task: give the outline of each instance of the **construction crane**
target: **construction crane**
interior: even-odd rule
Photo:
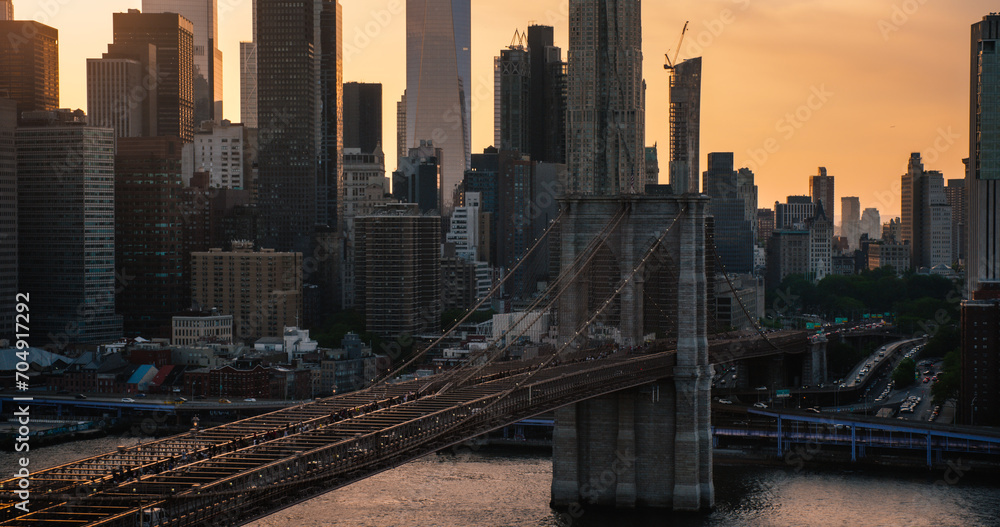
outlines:
[[[686,21],[683,27],[681,35],[677,45],[677,49],[672,60],[669,54],[669,49],[666,55],[666,62],[663,69],[669,70],[673,70],[677,63],[677,59],[679,55],[681,46],[689,23],[690,22]]]

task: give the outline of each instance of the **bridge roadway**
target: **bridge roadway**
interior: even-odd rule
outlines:
[[[0,525],[21,526],[58,525],[134,526],[143,509],[161,508],[169,519],[160,525],[236,525],[359,480],[487,432],[575,402],[672,377],[676,356],[673,350],[661,351],[666,342],[659,342],[641,356],[618,353],[596,360],[580,360],[527,373],[536,365],[526,364],[518,373],[493,368],[462,386],[447,386],[447,379],[419,380],[379,387],[328,398],[200,431],[194,431],[35,472],[31,477],[29,514],[17,509],[17,478],[0,483]],[[745,346],[749,354],[780,353],[806,344],[805,334],[774,335],[779,346]],[[728,361],[741,358],[730,340],[713,344],[716,355]],[[408,395],[418,391],[429,395],[413,399]]]

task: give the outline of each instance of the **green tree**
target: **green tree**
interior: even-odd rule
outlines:
[[[938,375],[938,381],[933,385],[931,390],[935,404],[942,404],[948,399],[956,396],[959,389],[961,376],[960,369],[961,357],[959,348],[948,352],[945,356],[941,372]]]
[[[892,378],[896,388],[899,389],[910,385],[915,381],[916,364],[914,360],[909,358],[906,358],[901,361],[893,373]]]

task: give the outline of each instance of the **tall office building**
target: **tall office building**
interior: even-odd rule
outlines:
[[[877,208],[867,208],[862,212],[860,226],[860,234],[867,234],[868,240],[879,240],[882,236],[882,224],[879,212]]]
[[[21,21],[7,20],[0,23],[0,66],[0,92],[18,103],[18,112],[41,110],[53,110],[59,107],[59,84],[58,29],[33,21]]]
[[[152,97],[145,97],[143,90],[149,89],[143,85],[145,70],[139,60],[127,58],[103,58],[99,59],[87,59],[87,108],[89,125],[114,128],[116,137],[139,137],[146,134],[143,109]]]
[[[511,150],[529,154],[530,140],[530,88],[532,81],[528,50],[524,45],[524,35],[516,31],[509,48],[501,50],[500,56],[495,58],[495,87],[499,88],[495,96],[495,134],[494,145],[501,150]]]
[[[265,225],[265,244],[283,250],[309,251],[313,232],[334,227],[336,222],[337,192],[342,166],[341,6],[337,0],[257,0],[256,20],[258,118],[260,143],[258,197],[264,207]]]
[[[847,196],[841,198],[842,221],[841,230],[841,235],[847,239],[850,250],[854,250],[859,248],[858,241],[860,237],[861,229],[861,217],[860,198]]]
[[[441,179],[442,211],[445,215],[452,209],[454,192],[470,163],[471,147],[471,7],[471,0],[406,0],[407,31],[407,82],[405,96],[406,127],[404,143],[408,148],[420,147],[421,141],[431,141],[444,152]]]
[[[751,273],[754,268],[754,248],[757,235],[757,190],[752,172],[748,169],[734,170],[733,153],[708,153],[708,169],[704,173],[704,193],[711,197],[709,212],[714,218],[714,239],[717,254],[723,266],[719,271],[729,273]]]
[[[249,188],[250,182],[249,165],[246,158],[247,150],[251,148],[248,128],[239,123],[233,124],[226,119],[217,124],[212,121],[205,122],[195,135],[193,146],[193,169],[197,172],[207,173],[209,177],[209,187],[217,189],[228,189],[241,190]]]
[[[128,287],[129,277],[123,276],[117,284],[115,273],[115,216],[114,169],[115,137],[112,129],[87,126],[85,113],[62,110],[21,116],[24,123],[16,132],[18,194],[19,289],[31,293],[32,334],[46,336],[45,341],[34,345],[55,349],[78,345],[88,345],[113,341],[122,336],[122,317],[115,315],[115,290],[117,286]]]
[[[177,13],[192,22],[193,28],[193,67],[192,76],[194,92],[194,126],[198,127],[203,121],[210,120],[220,121],[223,117],[223,58],[218,46],[218,0],[142,0],[142,11],[146,13]]]
[[[115,160],[115,268],[119,275],[131,277],[129,286],[120,289],[116,296],[116,308],[123,315],[125,335],[161,338],[169,336],[171,317],[190,306],[190,286],[182,272],[184,265],[183,229],[185,222],[190,220],[182,203],[182,189],[184,185],[181,172],[182,144],[178,138],[159,137],[119,138]]]
[[[240,82],[241,108],[240,119],[245,126],[258,128],[257,107],[257,59],[256,42],[240,41]]]
[[[757,208],[758,239],[758,245],[766,248],[767,242],[770,238],[772,233],[775,228],[775,214],[773,209],[765,208]]]
[[[953,259],[964,262],[965,258],[966,222],[967,206],[966,179],[948,179],[946,187],[944,189],[946,200],[952,211],[952,247]]]
[[[951,236],[952,226],[951,208],[948,204],[944,191],[944,179],[941,172],[925,170],[919,153],[912,153],[909,160],[907,173],[901,177],[901,243],[909,242],[911,250],[911,265],[916,268],[943,265],[951,265],[953,261]]]
[[[0,0],[0,21],[7,21],[14,20],[12,0]]]
[[[567,118],[568,192],[595,195],[631,194],[644,192],[645,174],[645,85],[642,78],[641,5],[640,0],[569,0],[569,52]],[[612,18],[605,13],[615,13]]]
[[[378,83],[367,83],[349,82],[343,84],[343,119],[344,149],[351,148],[358,149],[365,154],[373,154],[377,148],[381,148],[382,136],[382,85]]]
[[[670,142],[669,181],[675,195],[690,192],[697,193],[701,187],[699,183],[700,117],[701,76],[702,64],[701,57],[696,57],[675,65],[670,75]]]
[[[814,203],[822,201],[828,219],[836,225],[834,210],[836,206],[835,197],[835,181],[834,176],[829,176],[825,167],[818,167],[817,175],[809,176],[809,191]]]
[[[134,48],[149,45],[156,46],[156,66],[159,77],[157,84],[157,129],[155,135],[178,137],[185,143],[192,142],[194,130],[193,51],[193,27],[192,22],[177,13],[143,13],[131,8],[127,13],[113,13],[114,46]]]
[[[548,163],[566,163],[566,118],[567,64],[562,60],[561,48],[554,46],[554,31],[553,26],[529,25],[527,35],[531,82],[529,88],[529,143],[526,152],[530,153],[533,160]]]
[[[439,212],[442,199],[440,182],[442,178],[444,155],[442,149],[434,145],[432,141],[422,141],[419,147],[410,149],[408,157],[398,159],[398,169],[392,173],[392,197],[400,202],[414,204],[421,213]]]
[[[17,164],[15,144],[15,134],[17,122],[16,102],[10,99],[0,98],[0,338],[10,338],[14,332],[15,296],[18,291],[18,235],[17,182]]]

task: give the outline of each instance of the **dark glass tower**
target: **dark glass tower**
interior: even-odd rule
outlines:
[[[747,169],[734,170],[733,153],[708,153],[708,169],[704,174],[704,192],[712,198],[709,209],[714,219],[714,239],[717,253],[723,265],[719,271],[729,273],[751,273],[754,267],[754,243],[757,237],[757,189],[754,183],[753,173]]]
[[[527,35],[531,82],[529,90],[529,146],[526,151],[531,153],[533,160],[551,163],[566,163],[566,63],[561,60],[561,48],[554,46],[553,27],[549,26],[532,25],[528,27]]]
[[[970,47],[971,51],[970,106],[970,149],[966,183],[968,200],[967,251],[967,287],[969,296],[978,289],[979,281],[1000,281],[1000,208],[1000,48],[1000,15],[992,14],[972,26]]]
[[[343,90],[344,142],[344,148],[358,148],[363,153],[373,153],[377,145],[381,143],[382,137],[382,85],[378,83],[366,83],[350,82],[344,84]]]
[[[502,151],[518,151],[530,155],[530,87],[532,83],[528,51],[519,41],[524,39],[517,34],[515,41],[509,48],[501,50],[496,66],[495,74],[500,87],[499,100],[496,110],[496,127],[499,134],[495,145]]]
[[[56,109],[59,104],[58,30],[49,26],[32,21],[0,21],[0,64],[0,97],[12,98],[18,103],[18,112]]]
[[[177,138],[153,137],[149,138],[119,138],[115,160],[115,252],[116,268],[119,275],[133,277],[130,285],[118,291],[116,297],[117,310],[124,316],[124,331],[126,336],[169,337],[171,317],[190,305],[189,277],[182,274],[184,261],[183,228],[192,212],[182,205],[181,143]]]
[[[178,137],[185,143],[192,142],[194,133],[193,50],[193,26],[191,22],[177,13],[142,13],[132,8],[126,13],[113,13],[114,46],[156,45],[156,61],[158,70],[157,89],[157,135]]]
[[[697,193],[701,187],[699,183],[700,115],[700,104],[702,60],[698,57],[681,62],[674,67],[670,77],[670,141],[669,180],[674,194],[681,194],[692,192]]]

